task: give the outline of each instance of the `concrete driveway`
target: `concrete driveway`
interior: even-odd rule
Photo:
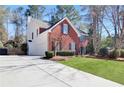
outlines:
[[[39,59],[39,57],[35,56],[0,56],[0,86],[3,87],[34,87],[38,86],[45,87],[82,87],[104,87],[111,86],[123,86],[121,85],[116,83],[99,77],[77,70],[53,61]]]

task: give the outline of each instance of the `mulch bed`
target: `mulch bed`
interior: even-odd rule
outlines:
[[[123,61],[124,63],[124,58],[118,58],[115,60],[119,61]]]
[[[92,58],[96,59],[94,58],[100,59],[111,60],[124,62],[124,58],[120,58],[120,57],[115,59],[106,57],[98,56],[88,55],[83,56],[88,58]]]
[[[49,60],[56,61],[65,61],[71,59],[69,58],[73,58],[70,56],[55,56],[53,57]]]
[[[117,61],[124,62],[124,58],[116,58],[116,59],[105,57],[100,56],[88,55],[82,55],[84,56],[78,55],[79,56],[88,58],[92,58],[97,59],[95,58],[99,59],[110,60]],[[53,57],[49,59],[48,59],[44,57],[42,59],[56,61],[64,61],[68,60],[74,56],[55,56]]]

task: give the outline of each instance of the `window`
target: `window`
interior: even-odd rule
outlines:
[[[63,34],[68,34],[68,24],[63,24],[63,29],[62,27],[63,31]]]
[[[52,40],[52,50],[53,52],[55,48],[54,43]]]
[[[62,50],[62,44],[63,43],[59,42],[60,46],[60,50]]]
[[[73,49],[71,47],[71,43],[69,43],[69,50]]]
[[[32,31],[32,39],[34,39],[34,33]]]
[[[39,32],[37,28],[37,37],[39,33]]]
[[[76,46],[75,42],[71,42],[70,44],[69,42],[69,50],[75,51],[75,44]]]

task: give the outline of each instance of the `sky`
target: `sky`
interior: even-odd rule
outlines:
[[[10,9],[11,10],[13,10],[21,6],[22,7],[26,10],[28,7],[27,5],[7,5],[6,7]],[[10,24],[8,26],[9,38],[14,35],[14,29],[15,31],[14,26],[15,25]],[[53,9],[57,6],[55,5],[45,5],[45,9],[46,8],[44,13],[48,13],[52,10],[50,9]],[[80,9],[80,5],[74,5],[74,7],[78,10],[81,15],[82,13],[82,11]],[[46,16],[45,15],[44,20],[49,20],[48,16]],[[106,36],[106,32],[104,30],[103,33],[104,31],[103,35]],[[108,23],[108,25],[109,25],[109,24]]]
[[[6,5],[8,6],[4,6],[6,7],[10,10],[14,10],[19,7],[21,6],[22,7],[26,10],[28,7],[27,5]],[[13,37],[14,33],[14,29],[15,31],[14,26],[14,25],[9,23],[8,26],[8,31],[10,39],[12,35]],[[45,13],[49,13],[51,10],[52,9],[53,9],[57,6],[55,5],[45,5],[45,9],[46,7],[45,12]],[[79,11],[81,10],[79,8],[81,7],[79,5],[75,5],[75,8]],[[49,17],[48,16],[44,16],[44,20],[49,20]]]

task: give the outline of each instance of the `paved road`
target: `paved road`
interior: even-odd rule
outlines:
[[[88,73],[83,72],[69,67],[56,62],[51,61],[47,60],[42,60],[38,58],[40,57],[34,56],[0,56],[0,86],[3,87],[34,87],[38,86],[47,87],[96,87],[118,86],[123,86],[121,85],[116,83],[90,74]]]

